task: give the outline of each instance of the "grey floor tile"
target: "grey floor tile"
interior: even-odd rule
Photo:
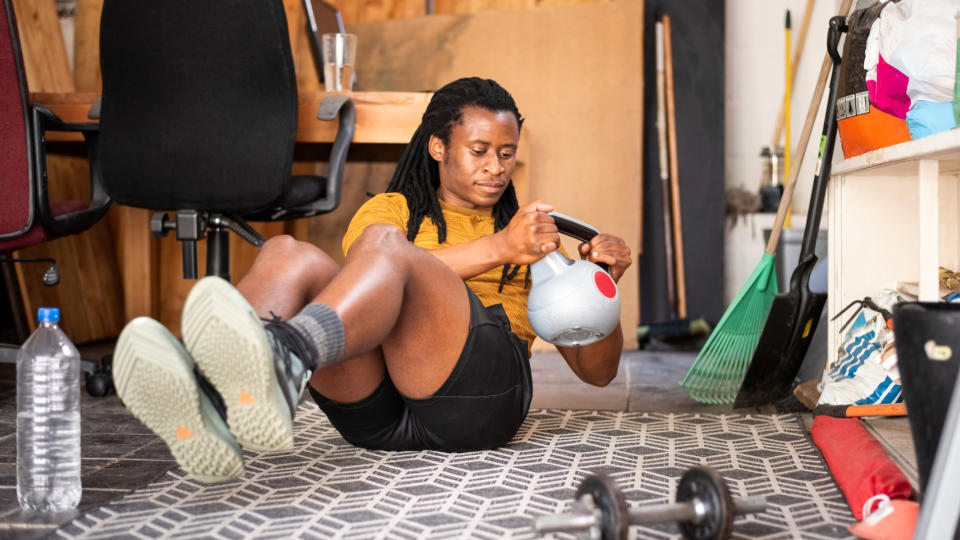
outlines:
[[[112,489],[90,488],[84,486],[83,493],[79,507],[80,511],[96,508],[125,495],[129,493],[133,489]]]
[[[160,461],[173,461],[174,459],[169,449],[163,441],[158,437],[151,442],[139,449],[124,456],[124,459]]]
[[[11,459],[15,459],[16,455],[16,436],[15,431],[7,434],[0,436],[0,460]]]
[[[124,457],[141,449],[157,440],[157,436],[150,434],[97,433],[84,433],[82,441],[82,456],[89,458],[117,458]]]
[[[605,387],[596,387],[583,382],[573,373],[559,352],[538,352],[531,360],[531,368],[533,383],[533,395],[532,408],[554,408],[616,410],[626,410],[628,401],[629,371],[623,362],[615,379]]]
[[[16,463],[7,461],[0,463],[0,487],[16,487]]]
[[[21,540],[25,540],[44,537],[57,527],[70,521],[81,513],[77,510],[73,510],[54,513],[30,512],[16,508],[4,515],[0,524],[0,537]]]
[[[96,489],[113,489],[130,490],[140,487],[174,467],[176,463],[164,461],[151,461],[122,459],[84,475],[82,479],[85,493],[87,488]]]

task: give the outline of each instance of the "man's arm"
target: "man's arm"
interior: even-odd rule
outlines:
[[[606,386],[617,375],[623,344],[622,327],[618,324],[615,330],[607,337],[595,343],[582,347],[557,347],[563,357],[574,373],[583,381],[596,386]],[[630,250],[622,239],[608,234],[599,234],[588,243],[581,243],[578,249],[582,258],[597,263],[602,262],[609,266],[612,277],[617,282],[632,262]]]
[[[623,346],[623,339],[622,330],[619,324],[609,336],[595,343],[582,347],[564,347],[558,346],[557,348],[573,372],[584,382],[597,386],[605,386],[611,382],[617,374]]]
[[[559,234],[552,218],[545,214],[553,208],[539,200],[520,208],[505,228],[493,234],[456,245],[431,250],[430,253],[452,268],[464,280],[471,278],[504,264],[525,265],[536,261],[559,246]]]

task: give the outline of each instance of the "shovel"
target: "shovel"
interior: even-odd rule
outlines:
[[[842,33],[847,30],[845,17],[839,16],[830,19],[827,43],[828,52],[833,62],[826,110],[816,170],[798,265],[791,276],[790,291],[775,296],[756,348],[734,403],[735,408],[760,406],[780,399],[788,395],[808,349],[826,300],[826,293],[813,293],[809,287],[810,275],[818,259],[815,250],[837,132],[837,108],[836,98],[841,60],[837,47]]]

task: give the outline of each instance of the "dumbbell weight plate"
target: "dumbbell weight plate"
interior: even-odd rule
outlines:
[[[684,537],[691,540],[727,539],[731,534],[735,507],[725,482],[722,477],[710,469],[699,467],[695,467],[688,470],[682,477],[678,486],[676,498],[677,502],[691,502],[695,499],[700,499],[706,506],[706,515],[697,523],[690,521],[684,521],[677,523]]]
[[[587,477],[580,485],[576,493],[576,499],[580,499],[585,494],[589,494],[593,497],[594,503],[601,512],[600,522],[601,540],[625,540],[628,534],[629,526],[629,512],[623,495],[612,478],[603,474],[596,474]]]

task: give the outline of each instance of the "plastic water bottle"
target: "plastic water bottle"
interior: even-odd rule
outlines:
[[[39,308],[38,313],[38,327],[18,352],[17,363],[17,495],[20,506],[27,510],[54,511],[75,508],[81,499],[80,392],[80,358],[78,350],[59,327],[60,314],[58,308]]]

